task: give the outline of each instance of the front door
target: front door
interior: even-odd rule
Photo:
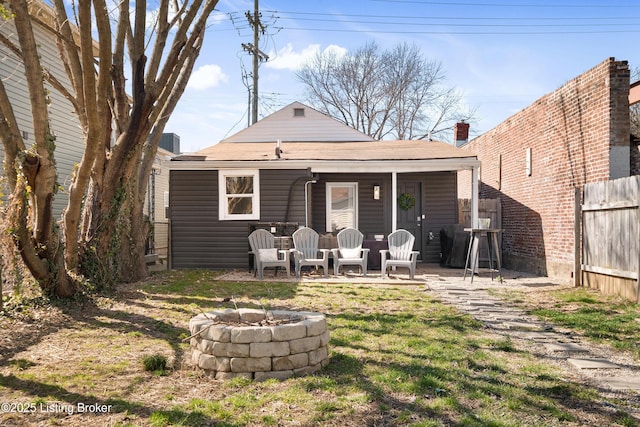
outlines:
[[[406,230],[412,233],[415,237],[414,250],[421,251],[420,259],[422,259],[422,254],[423,250],[422,243],[422,185],[420,181],[407,181],[398,183],[398,200],[397,215],[398,221],[397,228]]]

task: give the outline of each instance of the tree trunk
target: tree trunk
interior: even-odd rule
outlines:
[[[54,9],[44,11],[45,15],[51,13],[55,20],[43,19],[39,5],[23,0],[11,0],[11,11],[19,43],[0,35],[0,42],[22,61],[27,85],[34,138],[32,147],[26,147],[10,101],[0,80],[0,138],[3,143],[11,201],[7,212],[8,234],[25,264],[45,292],[62,296],[72,296],[77,289],[70,273],[82,273],[99,287],[117,282],[139,280],[148,274],[145,262],[145,245],[150,227],[143,214],[146,184],[162,131],[184,90],[201,48],[208,19],[218,0],[195,0],[172,9],[167,1],[159,2],[153,48],[146,51],[148,30],[146,1],[136,2],[134,7],[126,0],[118,5],[118,24],[112,28],[112,16],[103,0],[77,2],[72,7],[62,0],[53,0]],[[50,99],[44,81],[68,99],[77,115],[84,134],[85,150],[69,188],[69,202],[64,212],[63,239],[54,222],[52,205],[56,190],[55,137],[50,133],[48,111]],[[33,25],[49,32],[57,46],[66,77],[41,63]],[[125,77],[125,56],[130,66],[130,77]],[[67,16],[67,10],[73,11],[73,20]],[[78,26],[70,28],[74,19]]]
[[[128,199],[130,206],[130,220],[129,222],[131,227],[126,239],[122,239],[123,249],[119,255],[121,259],[121,265],[128,264],[120,273],[121,280],[131,282],[140,280],[148,276],[148,271],[145,260],[145,248],[147,240],[149,236],[150,226],[148,219],[143,215],[143,204],[137,202],[137,196]]]
[[[110,286],[117,282],[129,282],[139,280],[147,276],[146,265],[144,261],[144,250],[148,226],[144,223],[142,214],[143,208],[142,203],[138,202],[138,179],[137,172],[140,167],[140,144],[135,144],[125,132],[116,144],[130,145],[132,148],[126,157],[105,159],[104,174],[94,174],[86,199],[83,224],[85,228],[83,234],[86,244],[81,255],[84,260],[80,269],[82,273],[92,278],[95,283]]]
[[[29,200],[27,187],[24,180],[19,180],[11,199],[7,215],[9,223],[13,227],[9,230],[23,261],[44,292],[49,295],[55,295],[61,297],[71,297],[75,292],[75,284],[64,267],[63,248],[57,233],[51,233],[44,244],[38,242],[30,231],[32,228],[28,223]]]

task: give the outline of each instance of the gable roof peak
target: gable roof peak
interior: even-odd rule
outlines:
[[[315,109],[300,102],[296,101],[267,116],[250,126],[223,140],[220,142],[233,142],[237,143],[250,142],[288,141],[303,142],[322,142],[373,141],[373,138],[340,122],[333,118]]]

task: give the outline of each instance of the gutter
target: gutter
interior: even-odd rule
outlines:
[[[336,160],[291,160],[265,161],[243,160],[236,161],[230,160],[210,160],[204,161],[198,160],[194,161],[188,160],[169,162],[168,166],[170,170],[212,170],[246,168],[251,169],[267,169],[271,170],[294,169],[310,169],[315,173],[353,172],[351,173],[392,172],[402,173],[413,172],[425,172],[470,170],[480,166],[481,162],[480,162],[475,155],[467,157],[436,159],[394,160],[368,160],[358,161]]]

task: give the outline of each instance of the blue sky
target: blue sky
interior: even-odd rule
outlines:
[[[266,29],[260,40],[260,49],[269,55],[269,61],[262,63],[259,70],[260,118],[296,101],[304,102],[304,89],[295,76],[296,69],[318,51],[329,49],[354,50],[373,40],[383,48],[390,48],[402,42],[414,43],[421,48],[426,59],[440,61],[446,74],[446,84],[460,90],[465,105],[476,110],[476,120],[471,122],[471,137],[491,129],[518,111],[609,57],[628,61],[632,70],[640,68],[640,1],[633,0],[357,0],[260,0],[259,6]],[[243,80],[250,80],[252,59],[240,45],[254,41],[245,13],[254,9],[254,0],[220,0],[206,36],[204,46],[188,87],[164,131],[180,135],[182,152],[196,151],[212,145],[246,127],[249,109],[248,90]]]

